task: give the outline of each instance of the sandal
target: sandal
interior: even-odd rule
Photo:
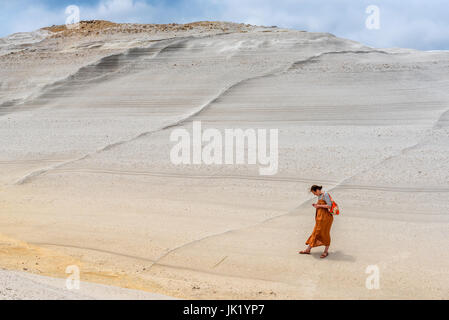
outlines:
[[[311,252],[306,250],[302,250],[304,251],[300,251],[299,254],[311,254]]]
[[[327,252],[323,252],[321,256],[319,257],[321,258],[325,258],[330,254]]]

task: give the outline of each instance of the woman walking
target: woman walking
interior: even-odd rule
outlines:
[[[306,245],[308,245],[307,249],[299,252],[301,254],[310,254],[312,247],[325,246],[325,249],[320,258],[325,258],[329,255],[328,251],[330,244],[331,240],[330,235],[330,231],[333,221],[333,216],[330,212],[332,206],[332,202],[330,197],[328,193],[322,191],[322,186],[313,185],[310,190],[314,195],[318,197],[317,203],[312,204],[316,209],[315,221],[316,221],[314,229],[311,235],[306,242]]]

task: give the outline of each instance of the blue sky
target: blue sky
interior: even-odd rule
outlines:
[[[16,32],[29,31],[55,24],[64,24],[66,19],[65,8],[69,5],[79,5],[81,20],[101,19],[117,22],[156,23],[183,23],[202,20],[216,20],[248,23],[262,25],[272,25],[316,32],[329,32],[341,37],[352,39],[374,47],[404,47],[425,50],[449,50],[449,5],[447,0],[320,0],[154,0],[0,0],[0,37]],[[369,15],[365,9],[372,4],[379,8],[380,29],[367,29],[365,22]]]

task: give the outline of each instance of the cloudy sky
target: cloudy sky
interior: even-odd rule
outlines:
[[[303,30],[321,32],[329,32],[341,37],[352,39],[374,47],[404,47],[425,50],[449,50],[449,5],[447,0],[275,0],[69,0],[0,0],[0,38],[15,32],[29,31],[55,24],[64,24],[68,16],[65,12],[66,6],[73,5],[79,6],[81,20],[103,19],[118,22],[153,23],[183,23],[204,20],[214,20],[238,22],[270,26],[274,25]],[[379,28],[371,28],[376,26],[376,11],[367,11],[367,7],[375,5],[379,10]],[[367,28],[367,19],[371,27]]]

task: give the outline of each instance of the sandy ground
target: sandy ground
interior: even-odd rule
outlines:
[[[54,27],[43,40],[26,44],[4,45],[0,61],[1,90],[0,101],[0,198],[1,268],[63,278],[67,265],[80,265],[81,280],[158,293],[179,298],[338,299],[447,298],[449,255],[448,249],[449,134],[449,52],[424,52],[402,49],[375,49],[327,34],[222,23],[209,23],[185,27],[147,27],[126,25],[126,32],[106,24],[93,32],[65,33]],[[192,121],[201,121],[204,128],[245,128],[279,129],[279,172],[273,176],[260,176],[255,165],[175,165],[170,162],[170,134],[174,128],[192,129]],[[342,215],[334,219],[330,256],[322,261],[319,248],[311,256],[297,255],[314,226],[313,200],[307,189],[314,183],[323,184],[341,205]],[[370,290],[365,286],[369,265],[380,270],[380,289]]]
[[[0,300],[166,300],[171,298],[166,296],[144,292],[145,291],[125,289],[117,287],[83,282],[79,283],[79,287],[67,289],[66,280],[62,279],[41,276],[33,274],[21,272],[0,270]]]

